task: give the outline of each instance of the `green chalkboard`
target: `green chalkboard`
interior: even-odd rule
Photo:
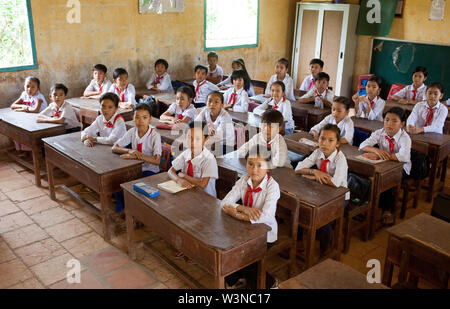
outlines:
[[[444,99],[450,98],[450,46],[390,40],[380,39],[374,39],[373,42],[371,66],[370,73],[380,76],[384,81],[381,97],[386,98],[389,92],[391,85],[395,83],[402,83],[408,85],[412,83],[412,73],[417,66],[425,66],[428,71],[428,77],[424,84],[436,81],[442,83],[444,87]]]

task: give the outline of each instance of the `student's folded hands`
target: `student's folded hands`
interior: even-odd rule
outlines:
[[[237,213],[237,209],[235,207],[228,205],[224,205],[222,208],[223,211],[229,215],[235,217]]]
[[[322,184],[327,184],[331,181],[332,177],[332,176],[319,170],[314,170],[313,173],[315,180]]]
[[[247,215],[250,219],[250,220],[254,221],[258,221],[260,218],[262,214],[262,211],[259,209],[247,207],[246,206],[242,212]]]

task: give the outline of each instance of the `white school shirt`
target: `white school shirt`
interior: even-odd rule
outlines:
[[[280,197],[280,189],[278,183],[267,174],[258,187],[262,189],[262,191],[257,193],[252,193],[252,197],[253,201],[252,208],[262,210],[261,216],[258,221],[250,220],[251,224],[267,224],[271,229],[267,234],[267,242],[272,243],[277,240],[278,228],[277,222],[275,217],[277,206],[277,202]],[[251,178],[247,175],[240,178],[233,187],[232,189],[221,202],[222,207],[227,205],[237,208],[239,205],[235,203],[240,200],[244,203],[246,194],[249,186],[253,189],[253,184]]]
[[[295,124],[293,118],[291,104],[289,100],[284,98],[277,104],[278,108],[276,109],[282,113],[284,118],[284,122],[286,122],[285,129],[293,129],[295,128]],[[275,110],[275,103],[273,99],[270,100],[265,102],[261,104],[253,110],[253,114],[254,113],[260,116],[270,107]]]
[[[162,75],[162,78],[159,83],[158,83],[156,88],[164,92],[169,93],[174,93],[174,90],[172,86],[170,75],[166,72]],[[150,79],[146,85],[148,89],[154,88],[153,87],[153,85],[159,76],[155,73],[153,73]]]
[[[176,171],[180,171],[186,174],[188,169],[189,163],[190,159],[193,166],[193,177],[198,179],[210,177],[207,187],[203,190],[213,197],[217,197],[215,185],[216,181],[218,178],[218,168],[216,159],[212,153],[205,147],[201,153],[197,156],[192,159],[192,153],[190,149],[188,149],[183,152],[172,162],[172,166]]]
[[[41,91],[37,91],[34,96],[30,96],[25,92],[27,91],[23,91],[20,97],[25,105],[30,106],[30,108],[34,109],[36,105],[37,105],[39,100],[42,100],[41,106],[39,111],[37,112],[41,112],[47,108],[47,103],[45,97],[39,92]]]
[[[414,94],[413,90],[415,89],[413,85],[414,84],[412,84],[403,88],[403,89],[393,95],[397,96],[403,99],[413,100]],[[427,85],[423,84],[416,90],[416,95],[414,100],[419,101],[427,100],[426,99],[426,91]]]
[[[394,136],[394,152],[399,162],[405,162],[403,169],[409,176],[411,167],[410,155],[411,151],[411,139],[407,132],[401,129]],[[361,150],[368,146],[373,146],[378,144],[379,148],[380,149],[390,153],[389,142],[386,138],[390,136],[387,133],[384,128],[376,131],[371,134],[371,136],[362,143],[360,145],[359,149]]]
[[[336,120],[331,114],[327,116],[319,123],[311,128],[310,133],[313,131],[320,133],[321,129],[327,124],[332,124],[337,125],[340,130],[340,136],[341,138],[345,138],[350,145],[354,144],[353,143],[354,131],[354,124],[352,120],[349,116],[344,117],[339,123],[336,123]]]
[[[357,117],[366,118],[370,120],[376,120],[383,121],[383,113],[385,105],[385,101],[378,96],[373,100],[374,103],[373,108],[368,115],[367,111],[368,105],[368,104],[364,102],[360,99],[359,102],[359,110],[357,114]]]
[[[266,139],[263,133],[260,132],[243,145],[238,149],[238,157],[244,158],[250,150],[257,145],[261,145],[268,146],[271,152],[271,162],[274,167],[285,167],[292,168],[292,166],[288,154],[288,149],[285,141],[283,137],[278,133],[271,141],[267,143]]]
[[[92,79],[90,83],[85,90],[86,93],[86,91],[95,92],[99,92],[101,88],[101,93],[103,94],[109,92],[112,84],[106,77],[101,85],[99,85],[95,79]]]
[[[217,85],[218,87],[227,85],[232,84],[231,79],[231,73],[227,78],[218,84]],[[254,88],[252,83],[250,83],[250,86],[248,90],[247,91],[249,97],[255,96],[255,93]]]
[[[315,83],[314,78],[312,74],[311,74],[306,77],[305,78],[302,83],[299,90],[303,91],[307,91],[307,92],[315,89]]]
[[[82,126],[81,125],[81,124],[75,113],[75,112],[71,104],[64,102],[58,110],[56,103],[53,102],[44,110],[39,114],[54,118],[65,118],[66,129],[70,129],[78,127]],[[59,116],[58,116],[56,112],[58,112]]]
[[[236,92],[236,94],[235,103],[233,107],[233,111],[236,112],[240,112],[247,113],[248,111],[249,98],[248,94],[243,87]],[[235,91],[234,87],[232,87],[227,90],[224,95],[224,104],[232,104],[233,100],[231,100],[232,96]]]
[[[121,94],[116,85],[117,84],[112,84],[108,92],[111,92],[116,94],[119,98],[119,102],[128,102],[134,105],[138,104],[137,103],[135,99],[136,93],[135,87],[131,84],[128,84],[127,88]]]
[[[318,90],[314,88],[315,89],[310,90],[304,95],[300,98],[303,99],[312,98],[312,97],[316,98],[315,103],[315,107],[324,109],[324,105],[322,99],[324,99],[330,102],[331,103],[333,103],[334,95],[332,91],[328,89],[327,89],[321,93],[318,93]]]
[[[208,76],[211,77],[216,78],[220,76],[223,77],[224,73],[222,67],[218,65],[216,65],[216,69],[213,71],[211,71],[209,64],[208,67]]]
[[[193,85],[195,89],[195,95],[194,102],[197,103],[206,103],[207,96],[212,92],[221,90],[217,86],[210,82],[205,80],[200,83],[200,84],[195,80],[194,79]]]
[[[169,106],[169,107],[167,111],[176,118],[181,120],[185,117],[189,117],[190,119],[188,123],[189,124],[194,121],[198,114],[193,104],[190,104],[188,108],[184,110],[175,102]],[[180,119],[180,115],[182,118]]]
[[[209,125],[213,125],[215,130],[216,130],[216,134],[212,137],[209,138],[213,141],[220,141],[224,145],[234,147],[235,141],[234,127],[232,119],[228,112],[224,109],[222,109],[216,120],[213,123],[210,112],[207,108],[203,108],[200,114],[196,117],[195,121],[205,121]]]
[[[125,135],[127,131],[124,119],[120,114],[116,113],[111,118],[108,122],[104,116],[105,115],[99,115],[94,122],[81,133],[81,139],[88,135],[92,137],[96,137],[98,133],[97,141],[99,144],[112,145]],[[107,124],[108,123],[113,126],[108,128]]]
[[[332,176],[331,180],[336,187],[341,187],[348,188],[347,179],[348,167],[346,158],[343,152],[336,149],[327,159],[319,147],[310,156],[303,161],[299,162],[295,170],[297,171],[306,168],[310,168],[316,165],[319,170],[322,163],[322,159],[326,159],[330,160],[327,165],[327,173]],[[347,192],[345,196],[346,201],[350,199],[350,192]]]
[[[142,144],[142,152],[144,155],[153,157],[153,156],[157,155],[161,156],[162,152],[161,141],[161,137],[154,127],[150,126],[145,135],[141,138],[139,138],[138,131],[136,127],[131,128],[124,136],[117,141],[116,145],[122,148],[127,146],[131,144],[133,150],[137,150],[138,144]],[[147,162],[144,162],[142,166],[142,171],[150,171],[155,173],[159,173],[160,169],[159,165],[155,165]]]
[[[294,91],[293,90],[293,79],[286,73],[285,77],[283,81],[283,82],[285,86],[285,94],[287,99],[290,100],[295,101]],[[278,80],[276,74],[272,75],[267,85],[265,92],[265,94],[271,94],[270,89],[271,89],[271,85]]]
[[[448,114],[448,109],[444,105],[439,102],[433,107],[433,116],[432,120],[431,125],[425,127],[428,111],[429,106],[426,100],[415,105],[410,115],[407,120],[407,125],[410,125],[418,127],[424,127],[424,133],[434,132],[442,134],[444,125]]]

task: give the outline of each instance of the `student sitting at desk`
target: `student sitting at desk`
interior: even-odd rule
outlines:
[[[355,109],[357,113],[356,117],[366,118],[370,120],[376,120],[383,121],[383,112],[385,105],[385,101],[379,97],[381,90],[382,79],[376,76],[373,76],[368,79],[366,86],[367,95],[361,96],[361,98],[357,92],[352,98],[355,104]]]
[[[164,59],[158,59],[155,63],[154,68],[155,66],[155,71],[146,85],[147,89],[156,91],[156,92],[160,93],[164,92],[169,93],[173,93],[174,91],[172,85],[170,76],[167,72],[169,66],[168,62]]]
[[[68,93],[68,89],[65,85],[61,84],[55,84],[51,89],[51,93],[50,97],[52,102],[47,108],[40,113],[37,119],[37,123],[45,123],[66,124],[66,133],[75,132],[80,130],[81,126],[80,122],[76,116],[75,112],[70,104],[65,102]]]
[[[225,109],[234,111],[235,112],[240,112],[247,113],[248,109],[249,97],[247,91],[250,86],[250,81],[246,73],[242,70],[235,70],[231,76],[231,80],[233,84],[233,87],[227,90],[224,95]]]
[[[93,147],[95,143],[110,145],[112,145],[125,135],[127,131],[124,119],[118,112],[119,100],[116,94],[110,93],[105,93],[100,97],[101,111],[101,115],[97,117],[95,121],[81,133],[81,140],[85,146]]]
[[[405,122],[405,113],[403,109],[398,107],[393,107],[386,112],[384,123],[384,128],[373,132],[369,138],[360,145],[360,150],[370,153],[363,156],[373,160],[383,159],[384,160],[390,160],[398,162],[406,162],[403,166],[403,178],[407,177],[410,173],[411,167],[410,155],[411,151],[411,140],[408,134],[403,129]],[[393,223],[393,219],[391,213],[394,201],[393,194],[393,189],[381,193],[379,205],[383,210],[383,223],[389,225]],[[378,148],[373,146],[378,144]]]
[[[224,74],[223,71],[222,67],[218,65],[218,62],[219,58],[217,53],[213,51],[212,51],[207,55],[208,67],[208,75],[207,80],[215,85],[221,82]]]
[[[136,91],[134,86],[128,82],[128,74],[126,70],[122,68],[118,68],[113,72],[114,84],[110,88],[108,92],[113,92],[118,96],[120,101],[119,106],[120,108],[127,109],[133,108],[136,104],[135,95],[136,97]]]
[[[332,187],[343,187],[347,188],[347,177],[348,167],[345,155],[339,150],[340,140],[340,129],[335,124],[327,124],[321,129],[319,137],[319,148],[312,153],[308,158],[298,164],[295,171],[304,177]],[[330,223],[317,230],[317,232],[320,242],[320,247],[322,254],[326,254],[330,246],[332,239],[332,231],[333,223]],[[304,251],[304,246],[301,241],[298,244],[298,251]],[[345,197],[347,206],[350,197],[350,192],[347,192]],[[312,169],[313,166],[320,167],[320,169]]]
[[[236,219],[249,222],[253,224],[267,224],[271,229],[267,234],[267,244],[268,250],[277,241],[278,227],[275,216],[277,207],[277,202],[280,197],[280,189],[278,183],[270,176],[269,172],[271,168],[271,152],[263,145],[256,145],[249,150],[246,157],[247,162],[246,166],[248,174],[240,178],[222,201],[221,205],[224,212]],[[256,278],[257,268],[255,263],[225,278],[229,288],[235,288],[240,287],[247,282],[253,290],[256,288]],[[266,285],[274,289],[277,285],[276,279],[267,273],[266,276]],[[237,204],[239,200],[243,204]]]
[[[311,90],[314,90],[315,86],[315,81],[314,77],[318,74],[323,71],[324,63],[321,59],[319,59],[315,58],[310,61],[310,70],[311,74],[306,77],[305,78],[302,83],[299,90],[307,92]]]
[[[167,111],[162,114],[160,118],[161,120],[170,121],[175,124],[182,123],[191,124],[197,116],[197,111],[192,103],[194,96],[193,90],[188,86],[184,86],[177,89],[176,102],[172,103],[169,107]]]
[[[152,117],[151,114],[151,107],[144,103],[138,103],[135,108],[134,117],[135,127],[131,128],[126,134],[115,143],[112,149],[112,152],[119,154],[121,158],[126,159],[140,160],[144,162],[142,166],[143,173],[143,177],[148,177],[156,174],[160,172],[160,159],[162,152],[161,141],[161,137],[154,127],[150,125]],[[124,208],[123,195],[123,190],[115,195],[117,208],[116,209],[117,212],[121,212]],[[131,149],[123,148],[131,144]]]
[[[295,101],[294,93],[293,88],[293,79],[288,75],[289,62],[286,58],[282,58],[277,60],[275,68],[275,73],[277,74],[271,76],[270,80],[268,81],[264,97],[271,97],[271,87],[274,82],[281,82],[286,86],[284,91],[287,98],[289,100]]]
[[[278,110],[267,110],[262,116],[261,132],[256,135],[238,149],[238,156],[242,158],[246,157],[250,149],[258,145],[263,145],[267,147],[271,154],[271,162],[274,167],[287,167],[292,168],[288,153],[288,149],[284,138],[279,134],[283,126],[283,116]]]
[[[354,124],[352,120],[349,116],[349,110],[351,106],[351,102],[348,98],[340,96],[335,99],[332,105],[332,114],[326,117],[318,124],[311,128],[310,132],[314,137],[316,141],[319,139],[319,133],[323,127],[327,124],[333,124],[337,125],[340,130],[340,136],[341,134],[340,143],[343,144],[353,144],[354,128]]]
[[[253,113],[260,116],[268,109],[275,109],[279,111],[283,114],[285,125],[285,135],[293,134],[295,126],[292,114],[292,110],[290,101],[286,99],[285,94],[285,86],[283,82],[279,81],[275,81],[271,86],[271,95],[272,99],[260,105],[254,109]]]
[[[237,58],[232,61],[232,71],[239,70],[243,70],[246,74],[248,79],[251,81],[251,79],[246,68],[244,60],[241,58]],[[227,78],[218,84],[216,85],[222,90],[227,90],[229,87],[226,85],[232,84],[231,77],[231,73]],[[250,87],[247,91],[249,97],[255,96],[255,92],[252,84],[250,81]]]
[[[438,82],[434,82],[427,86],[426,97],[426,101],[418,103],[415,105],[407,121],[407,130],[410,134],[414,134],[434,132],[442,134],[444,125],[448,114],[448,109],[439,101],[443,98],[444,92],[442,84]]]
[[[194,108],[201,108],[205,106],[207,97],[211,92],[220,90],[216,85],[206,80],[208,73],[208,67],[201,65],[197,65],[195,68],[195,79],[193,83],[195,89]]]
[[[413,84],[407,86],[395,94],[392,98],[394,100],[404,104],[415,104],[422,101],[426,99],[426,86],[424,82],[427,78],[428,73],[426,68],[422,66],[419,66],[415,68],[412,76]]]
[[[11,109],[21,112],[38,113],[42,111],[47,107],[47,103],[45,97],[41,94],[40,89],[40,80],[36,77],[32,76],[28,76],[25,80],[24,85],[24,90],[19,98],[11,105]]]
[[[103,94],[108,92],[110,90],[112,83],[108,80],[107,75],[107,67],[102,64],[96,64],[93,69],[93,79],[85,90],[83,96],[88,98],[97,99]]]
[[[314,76],[315,85],[315,89],[309,91],[299,99],[299,103],[314,103],[317,108],[331,107],[333,101],[334,95],[332,91],[328,89],[329,82],[330,78],[328,74],[324,72],[320,72]]]

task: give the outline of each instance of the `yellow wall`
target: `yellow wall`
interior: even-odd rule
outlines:
[[[81,0],[81,24],[70,24],[66,22],[66,16],[69,10],[65,5],[67,0],[31,0],[39,69],[8,73],[0,73],[0,92],[2,96],[0,107],[6,107],[20,95],[26,75],[37,75],[41,80],[43,93],[47,96],[50,86],[56,82],[66,83],[70,90],[70,96],[80,96],[90,80],[92,64],[103,63],[108,66],[110,79],[114,67],[124,67],[129,71],[131,83],[137,86],[143,86],[152,72],[154,61],[160,57],[167,59],[170,65],[169,72],[175,80],[192,78],[194,66],[199,63],[206,63],[206,54],[204,50],[203,27],[203,0],[185,0],[185,13],[151,14],[139,15],[138,10],[138,0]],[[275,60],[281,57],[291,58],[292,41],[295,16],[295,0],[260,0],[259,47],[219,51],[219,63],[224,69],[226,74],[230,72],[232,58],[241,57],[245,59],[249,73],[253,79],[267,80],[273,72]]]

